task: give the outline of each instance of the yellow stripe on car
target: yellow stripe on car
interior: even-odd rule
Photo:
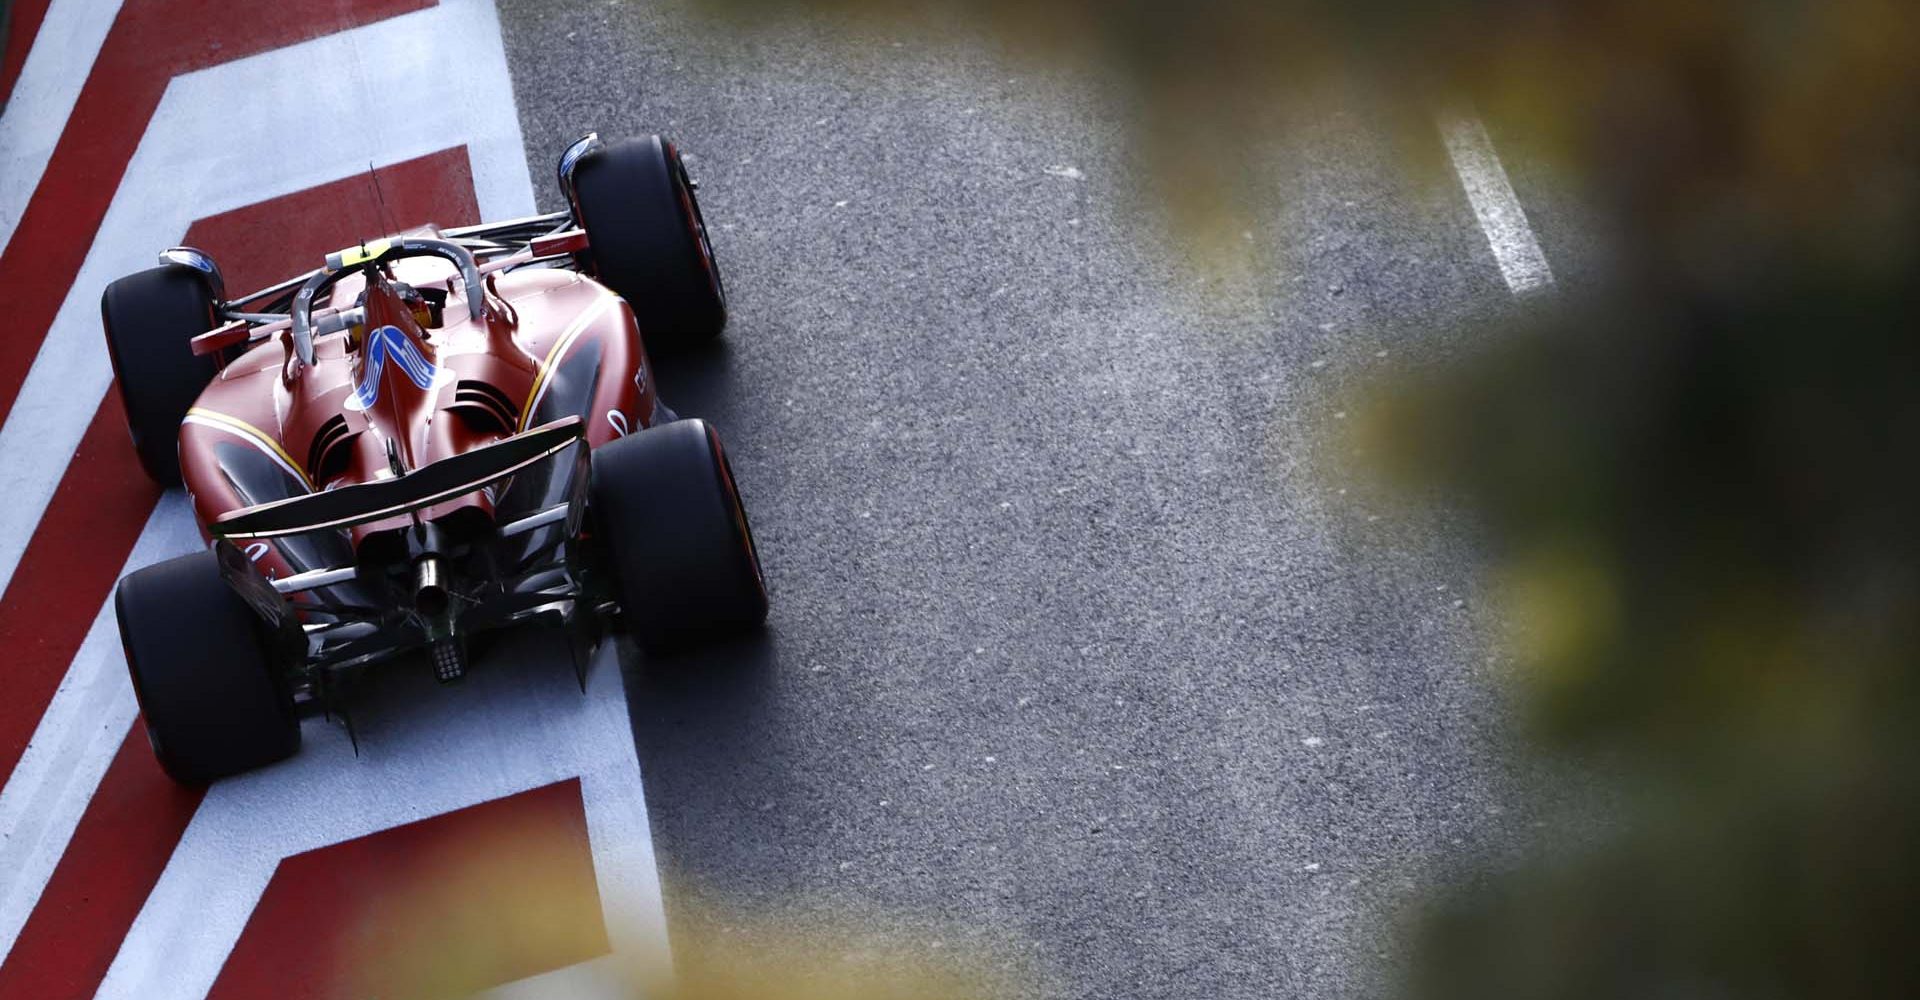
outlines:
[[[548,387],[551,372],[558,365],[579,335],[613,303],[619,300],[615,295],[602,295],[599,302],[582,313],[555,342],[546,358],[542,360],[521,412],[519,430],[525,430],[540,399]]]
[[[265,452],[287,471],[295,475],[310,490],[314,488],[308,475],[298,462],[282,448],[276,440],[259,429],[244,421],[226,414],[198,407],[190,408],[184,421],[223,430],[246,439],[256,447]]]

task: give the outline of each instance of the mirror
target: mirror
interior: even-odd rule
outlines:
[[[566,148],[561,156],[558,165],[558,182],[562,194],[567,200],[570,208],[575,208],[572,175],[579,162],[588,154],[601,147],[602,143],[597,132],[590,132]]]
[[[176,264],[193,268],[200,271],[205,275],[213,297],[217,304],[226,304],[226,297],[223,278],[217,266],[209,255],[197,248],[181,246],[170,248],[161,252],[158,259],[161,264]]]

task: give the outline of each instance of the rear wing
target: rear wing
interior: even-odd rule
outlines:
[[[214,538],[238,541],[265,539],[329,529],[343,529],[401,515],[468,494],[532,466],[584,440],[585,422],[577,415],[534,428],[506,440],[429,464],[402,476],[269,503],[229,513],[216,520],[209,529]]]

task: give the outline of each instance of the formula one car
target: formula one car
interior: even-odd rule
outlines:
[[[443,682],[465,675],[471,636],[533,619],[566,627],[579,676],[604,626],[618,619],[649,649],[763,621],[768,601],[753,539],[718,433],[699,419],[679,419],[659,400],[645,345],[664,350],[716,337],[726,321],[726,296],[690,179],[675,146],[656,137],[607,143],[592,134],[567,149],[558,168],[567,211],[493,224],[398,234],[330,254],[322,268],[232,300],[212,259],[191,247],[166,250],[160,267],[118,279],[103,293],[103,322],[134,445],[147,472],[164,484],[185,484],[210,549],[132,572],[119,583],[115,604],[127,662],[156,757],[173,779],[194,785],[277,761],[298,750],[302,714],[347,716],[341,688],[370,665],[423,649]]]

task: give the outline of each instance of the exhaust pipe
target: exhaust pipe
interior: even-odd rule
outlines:
[[[416,610],[423,616],[432,619],[439,619],[447,613],[450,603],[450,599],[446,584],[446,574],[442,559],[436,555],[428,555],[418,560],[414,567],[414,602]]]
[[[451,597],[445,563],[438,554],[427,554],[414,563],[414,603],[417,613],[423,618],[436,679],[443,684],[460,680],[466,672],[466,652],[463,639],[454,633],[451,617]]]

